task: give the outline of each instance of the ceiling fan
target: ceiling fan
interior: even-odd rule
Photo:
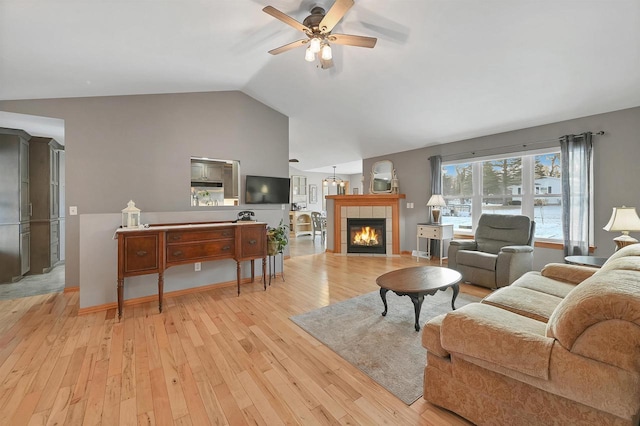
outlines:
[[[331,34],[332,30],[354,4],[354,0],[337,0],[326,14],[324,8],[316,6],[311,9],[310,14],[301,23],[271,6],[266,6],[263,11],[296,29],[305,33],[307,37],[269,51],[273,56],[301,46],[307,46],[305,58],[308,62],[313,62],[317,55],[322,69],[332,68],[333,63],[330,43],[361,47],[373,48],[377,42],[377,38],[343,34]]]

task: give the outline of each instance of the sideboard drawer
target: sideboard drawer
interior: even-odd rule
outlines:
[[[150,235],[127,235],[124,240],[124,247],[125,257],[124,272],[127,273],[147,271],[151,273],[158,270],[159,266],[158,261],[158,249],[159,245],[157,233]]]
[[[185,230],[167,232],[167,244],[212,240],[225,239],[233,238],[235,233],[234,228],[222,228],[220,229],[216,229],[184,231]]]
[[[167,263],[179,263],[192,261],[205,258],[233,258],[235,251],[235,243],[233,239],[221,240],[204,241],[199,243],[177,244],[168,245],[166,251],[167,258]]]

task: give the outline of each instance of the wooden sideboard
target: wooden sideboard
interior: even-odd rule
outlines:
[[[241,261],[251,261],[251,281],[255,281],[254,260],[261,258],[263,282],[266,290],[266,258],[267,254],[266,233],[267,224],[260,222],[212,222],[207,223],[154,225],[143,229],[133,229],[121,228],[116,231],[118,242],[118,278],[117,283],[118,317],[121,318],[123,307],[123,298],[124,278],[139,275],[158,274],[158,287],[159,311],[162,312],[163,298],[164,271],[171,266],[226,259],[235,259],[237,267],[237,282],[238,296],[240,292],[241,270]]]

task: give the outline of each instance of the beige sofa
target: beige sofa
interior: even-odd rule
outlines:
[[[422,342],[427,351],[427,363],[424,376],[424,397],[427,401],[450,410],[477,424],[514,425],[638,425],[640,417],[640,243],[618,250],[601,269],[562,264],[549,264],[540,272],[529,272],[509,286],[490,294],[480,303],[473,303],[429,321],[423,329]]]

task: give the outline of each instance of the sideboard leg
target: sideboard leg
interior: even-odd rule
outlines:
[[[159,273],[158,281],[158,285],[159,303],[159,312],[162,313],[163,305],[163,292],[164,280],[163,271]]]
[[[124,278],[120,279],[118,279],[117,284],[117,288],[118,308],[118,319],[120,320],[122,316],[123,306],[123,290]]]
[[[264,287],[265,292],[267,287],[266,276],[266,257],[263,257],[262,260],[262,278],[264,286]]]
[[[239,261],[237,261],[237,289],[238,297],[240,294],[240,290],[241,272],[241,266]]]

